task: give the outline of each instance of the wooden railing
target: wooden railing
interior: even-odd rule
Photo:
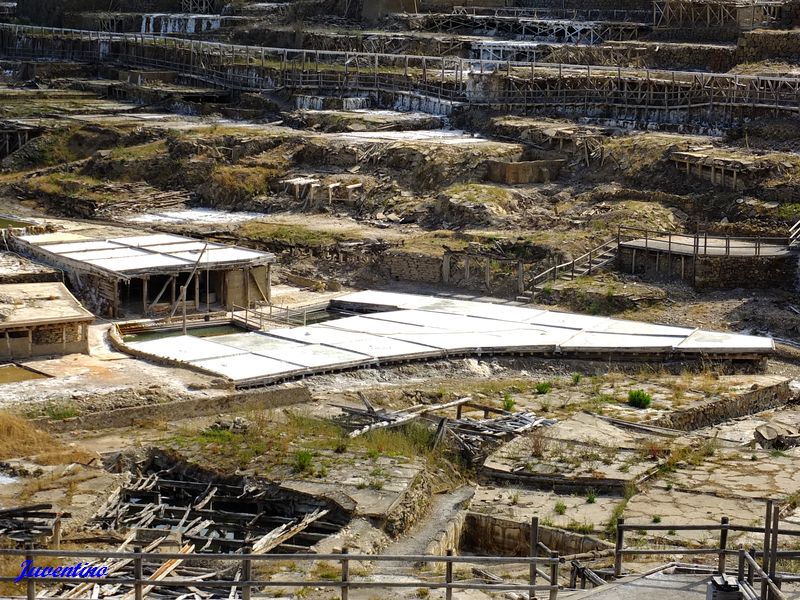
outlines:
[[[546,593],[550,600],[557,600],[560,558],[556,557],[497,557],[455,556],[450,550],[446,556],[417,555],[351,555],[346,548],[337,554],[252,554],[246,549],[242,554],[180,553],[144,553],[138,548],[133,552],[76,551],[72,550],[37,550],[29,547],[25,549],[1,549],[0,556],[12,556],[18,564],[25,560],[45,559],[49,565],[58,560],[74,565],[76,559],[94,559],[104,566],[112,560],[129,561],[133,566],[133,575],[118,575],[112,572],[108,577],[88,582],[104,585],[119,585],[131,591],[133,600],[141,600],[149,589],[184,588],[189,587],[203,591],[231,590],[229,597],[236,597],[237,588],[243,600],[250,600],[254,589],[317,588],[339,590],[342,600],[348,600],[350,590],[411,589],[445,590],[445,599],[451,600],[455,590],[511,591],[526,592],[532,600],[538,592]],[[211,561],[239,564],[240,580],[160,578],[145,575],[145,566],[164,565],[169,561],[196,562],[207,564]],[[438,581],[412,580],[399,581],[395,578],[382,579],[378,574],[369,580],[355,580],[349,571],[352,562],[380,563],[400,562],[412,565],[445,565],[444,576],[433,575]],[[319,579],[315,580],[290,579],[278,580],[258,578],[254,573],[254,566],[288,561],[298,564],[301,572],[311,573],[316,561],[339,562],[340,572],[338,580]],[[459,581],[454,575],[453,566],[460,564],[491,566],[526,564],[530,566],[530,577],[527,583]],[[24,578],[27,599],[34,600],[37,596],[37,584],[41,586],[62,583],[87,584],[87,579],[70,577],[49,578],[41,580]],[[537,575],[541,575],[540,565],[548,570],[547,583],[536,584]],[[0,576],[0,582],[13,582],[17,576]]]
[[[560,107],[601,105],[611,110],[691,111],[710,108],[722,110],[719,119],[730,118],[736,108],[797,111],[800,104],[800,77],[773,77],[549,63],[473,60],[450,56],[436,57],[417,55],[325,51],[234,45],[170,37],[0,24],[0,53],[11,58],[51,58],[99,63],[108,62],[173,70],[211,84],[242,90],[312,89],[334,92],[397,91],[422,95],[443,102],[455,102],[476,106]],[[504,71],[509,78],[507,86],[474,85],[474,79]]]
[[[615,239],[604,243],[584,254],[570,261],[556,265],[537,275],[532,278],[531,283],[533,290],[537,286],[551,280],[555,281],[562,275],[568,274],[572,280],[576,277],[576,270],[580,270],[584,265],[588,265],[588,274],[591,275],[593,270],[592,263],[595,259],[610,250],[618,247],[618,241]]]
[[[328,305],[328,302],[294,308],[286,306],[270,305],[261,305],[251,308],[234,305],[232,307],[232,321],[238,323],[249,329],[261,329],[272,324],[279,324],[295,326],[304,326],[308,324],[309,315],[325,310]]]
[[[729,256],[733,254],[737,256],[761,256],[766,248],[773,249],[788,248],[791,243],[791,237],[739,236],[728,236],[710,235],[706,232],[693,234],[662,231],[639,228],[620,226],[618,232],[618,241],[643,240],[645,245],[644,250],[659,250],[668,252],[689,251],[695,256]],[[800,234],[799,226],[795,235]]]
[[[777,574],[777,558],[796,560],[800,558],[800,550],[780,551],[778,543],[781,535],[800,539],[800,530],[781,529],[779,525],[780,507],[776,502],[769,500],[766,506],[766,513],[763,527],[732,524],[728,517],[721,517],[719,525],[704,524],[627,524],[623,518],[617,519],[614,570],[614,577],[620,577],[623,573],[623,561],[626,556],[688,555],[697,556],[717,556],[716,572],[724,575],[727,571],[727,560],[731,555],[738,558],[737,574],[739,581],[752,585],[757,576],[761,583],[759,599],[764,600],[786,600],[785,595],[780,590],[782,582],[799,580],[797,576]],[[625,533],[633,531],[641,532],[660,531],[667,531],[676,533],[682,531],[696,531],[719,534],[719,544],[712,548],[651,548],[643,547],[629,548],[625,547]],[[729,547],[729,532],[754,533],[763,535],[763,548],[759,551],[754,547],[733,549]],[[759,556],[762,560],[761,565],[756,562]]]

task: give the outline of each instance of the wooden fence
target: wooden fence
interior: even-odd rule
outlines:
[[[786,600],[786,596],[781,592],[781,583],[800,580],[797,576],[777,573],[777,559],[796,560],[800,559],[800,550],[779,550],[779,536],[800,538],[800,530],[781,529],[779,525],[780,507],[775,501],[767,500],[764,526],[733,525],[728,517],[721,517],[719,525],[699,524],[626,524],[623,518],[617,519],[615,551],[614,576],[620,578],[623,574],[623,561],[625,557],[670,555],[717,556],[717,573],[726,574],[728,557],[734,556],[738,559],[737,578],[739,582],[753,585],[757,577],[760,583],[759,600]],[[685,531],[699,531],[711,534],[719,533],[719,542],[715,547],[709,548],[641,547],[631,548],[625,547],[625,533],[634,531],[638,532],[661,531],[676,532]],[[764,540],[762,549],[740,547],[736,550],[729,546],[729,532],[762,534]],[[761,564],[756,561],[760,556]]]
[[[247,548],[242,554],[146,553],[137,548],[134,552],[118,552],[55,550],[1,549],[0,556],[11,556],[21,561],[45,558],[50,565],[57,560],[66,560],[70,565],[75,563],[74,559],[94,559],[107,566],[111,560],[126,561],[133,566],[133,575],[118,575],[112,571],[109,576],[98,580],[70,577],[56,577],[43,580],[24,578],[27,600],[34,600],[37,596],[37,585],[51,585],[56,583],[119,585],[132,591],[127,595],[133,600],[140,600],[149,592],[163,589],[190,588],[210,591],[231,590],[228,597],[235,598],[239,589],[242,600],[250,600],[254,589],[277,588],[320,588],[339,591],[342,600],[348,600],[350,590],[377,589],[444,589],[446,600],[452,600],[454,591],[465,590],[508,591],[526,592],[531,599],[537,597],[537,592],[543,593],[551,600],[557,600],[560,559],[557,554],[545,557],[491,557],[455,556],[451,550],[446,556],[414,555],[351,555],[346,548],[338,554],[254,554]],[[350,567],[353,562],[398,562],[427,565],[444,565],[444,576],[435,576],[437,580],[399,581],[395,578],[382,581],[378,575],[372,580],[356,580],[351,576]],[[338,580],[320,579],[314,580],[294,579],[274,580],[257,578],[253,572],[253,566],[284,562],[289,560],[297,564],[304,573],[312,572],[314,563],[318,561],[339,562],[340,571]],[[525,564],[529,566],[529,580],[527,584],[502,582],[467,582],[458,580],[454,575],[453,566],[459,564],[490,566],[501,566]],[[164,565],[195,560],[206,564],[210,561],[239,563],[241,580],[195,579],[168,578],[169,568]],[[161,565],[152,575],[145,576],[145,567],[148,563]],[[14,582],[16,576],[2,576],[0,582]],[[547,583],[537,584],[537,575],[546,575]],[[539,567],[545,567],[548,572],[543,574]],[[52,600],[60,597],[48,595]]]

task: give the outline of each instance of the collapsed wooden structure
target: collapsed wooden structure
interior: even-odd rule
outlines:
[[[4,159],[24,146],[32,139],[42,134],[45,129],[13,122],[0,122],[0,160]]]
[[[246,548],[253,553],[279,552],[284,553],[309,552],[317,542],[339,531],[347,521],[342,511],[312,498],[268,487],[260,488],[254,485],[210,482],[173,478],[171,474],[149,473],[112,492],[90,522],[90,528],[105,530],[138,531],[147,538],[159,537],[159,532],[169,535],[181,545],[190,544],[199,552],[241,552]]]
[[[689,151],[676,151],[671,153],[669,158],[680,169],[688,175],[710,180],[712,184],[733,189],[741,189],[756,176],[762,176],[775,169],[779,169],[781,165],[772,163],[757,156],[740,156],[720,154],[711,148],[702,148]]]
[[[38,504],[4,509],[0,509],[0,537],[5,538],[20,544],[38,541],[44,538],[50,539],[59,537],[61,518],[70,518],[70,513],[53,513],[51,504]]]
[[[358,394],[366,409],[339,405],[345,416],[341,421],[344,426],[351,430],[348,435],[353,438],[376,430],[403,426],[418,420],[425,420],[436,424],[436,432],[433,445],[437,445],[446,437],[451,438],[467,460],[471,462],[477,462],[486,456],[488,452],[502,443],[536,428],[556,424],[555,420],[539,417],[529,412],[521,412],[517,413],[474,402],[470,396],[448,402],[436,404],[421,404],[397,411],[389,411],[374,407],[363,394]],[[483,419],[475,419],[462,415],[465,408],[483,412]],[[449,409],[456,409],[455,418],[435,414]],[[494,414],[496,418],[488,418]]]

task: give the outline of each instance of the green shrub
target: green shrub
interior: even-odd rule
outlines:
[[[597,496],[595,491],[591,489],[588,492],[587,496],[587,500],[586,500],[588,504],[592,504],[596,503]]]
[[[52,404],[46,407],[46,415],[52,420],[64,420],[79,416],[80,412],[76,407],[66,404]]]
[[[632,390],[628,392],[628,404],[636,408],[645,409],[649,407],[652,402],[652,398],[649,394],[642,390]]]
[[[579,385],[582,379],[582,374],[578,373],[573,373],[572,375],[571,382],[572,380],[572,385]]]
[[[313,456],[311,452],[304,450],[296,452],[295,456],[294,467],[297,472],[303,472],[307,471],[311,467],[313,460]]]
[[[564,502],[560,500],[558,501],[557,501],[554,508],[554,512],[559,515],[564,515],[566,512],[567,508]]]
[[[540,382],[535,385],[535,390],[537,394],[545,394],[551,391],[553,388],[552,382],[546,381],[544,382]]]
[[[506,391],[503,398],[503,409],[510,412],[515,408],[516,403],[512,396],[510,392]]]

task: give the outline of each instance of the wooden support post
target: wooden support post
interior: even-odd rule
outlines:
[[[251,305],[250,282],[250,268],[246,268],[242,270],[243,276],[245,280],[246,298],[246,307],[249,309]]]
[[[146,275],[143,279],[143,313],[146,314],[148,313],[148,278]]]
[[[773,508],[773,518],[771,530],[772,540],[770,545],[771,549],[771,554],[769,564],[768,576],[774,583],[776,578],[778,543],[778,537],[780,513],[780,506],[776,504]],[[770,598],[774,597],[774,593],[770,592]]]
[[[442,265],[442,283],[448,284],[450,280],[450,270],[451,256],[449,252],[445,252],[443,256]]]
[[[118,318],[119,296],[119,280],[115,279],[114,281],[113,298],[111,309],[111,313],[114,318]]]
[[[446,576],[445,580],[448,587],[446,588],[445,597],[446,600],[452,600],[453,596],[453,591],[451,587],[449,587],[453,582],[453,563],[449,561],[446,564]],[[448,548],[447,553],[448,558],[453,556],[453,550]]]
[[[35,579],[29,575],[26,579],[27,595],[27,600],[36,600],[36,592]],[[31,562],[27,564],[34,564],[34,558],[31,552],[33,551],[34,547],[32,542],[26,542],[26,552],[25,556],[26,560]]]
[[[532,517],[530,529],[530,556],[534,558],[536,557],[538,552],[539,532],[539,517]],[[531,586],[535,586],[537,578],[537,565],[534,559],[529,566],[529,578]],[[534,589],[529,591],[529,600],[535,600],[536,596]]]
[[[187,288],[185,285],[180,287],[180,301],[182,305],[182,332],[184,336],[187,335],[187,319],[186,302],[187,304],[186,296],[186,292]]]
[[[142,548],[137,545],[134,549],[134,600],[142,600],[143,596],[143,565],[141,555]]]
[[[341,592],[341,600],[348,600],[349,592],[349,560],[347,557],[349,550],[345,546],[341,552],[343,556],[341,563],[341,569],[342,567],[341,576],[342,583]]]
[[[726,571],[726,553],[727,549],[729,517],[722,517],[720,523],[722,528],[720,532],[720,548],[718,566],[718,574],[724,575]]]
[[[769,572],[769,561],[771,537],[771,530],[773,507],[774,502],[771,499],[767,501],[766,509],[764,535],[762,565],[762,569],[765,574]],[[761,584],[760,597],[762,600],[766,598],[768,590],[766,578],[762,578]]]
[[[271,304],[272,302],[272,264],[268,263],[266,267],[266,288],[267,302]]]
[[[740,547],[738,551],[737,581],[743,582],[745,578],[745,551],[743,547]]]
[[[200,310],[200,276],[196,275],[194,279],[195,283],[195,310],[198,311]]]
[[[550,566],[550,579],[551,589],[549,595],[550,600],[557,600],[559,583],[559,553],[554,551],[550,552],[550,558],[555,560]]]
[[[252,551],[251,546],[245,546],[242,550],[243,554],[242,565],[242,600],[250,600],[251,596],[251,587],[250,582],[252,578],[252,561],[249,557]]]
[[[622,552],[624,545],[624,518],[618,518],[617,521],[616,540],[615,547],[614,575],[617,579],[621,576],[622,570]]]

